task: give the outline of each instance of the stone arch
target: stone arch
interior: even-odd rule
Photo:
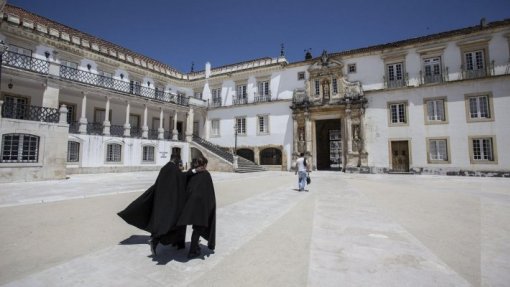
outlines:
[[[237,149],[236,154],[239,156],[254,162],[255,160],[255,154],[253,150],[246,148],[239,148],[241,149]]]
[[[282,165],[282,153],[281,149],[272,147],[267,148],[263,149],[260,152],[260,164],[263,165]]]

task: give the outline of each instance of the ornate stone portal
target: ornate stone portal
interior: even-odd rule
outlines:
[[[341,170],[349,172],[368,171],[367,153],[365,149],[364,132],[364,113],[367,101],[364,95],[360,82],[349,82],[342,73],[343,64],[340,60],[330,57],[324,50],[321,57],[308,68],[309,77],[305,80],[305,89],[295,89],[292,104],[294,126],[293,153],[293,164],[300,153],[305,153],[313,169],[326,169]]]

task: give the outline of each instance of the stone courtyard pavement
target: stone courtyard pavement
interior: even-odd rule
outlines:
[[[203,257],[191,260],[186,259],[187,250],[178,250],[165,246],[158,247],[158,255],[152,258],[147,242],[148,234],[124,223],[116,214],[153,183],[157,172],[86,175],[72,175],[68,180],[0,184],[0,285],[9,286],[510,286],[510,179],[432,176],[347,174],[336,172],[313,172],[309,192],[297,192],[297,177],[288,172],[269,172],[246,174],[213,173],[217,202],[217,246],[214,253],[208,252],[203,241]]]

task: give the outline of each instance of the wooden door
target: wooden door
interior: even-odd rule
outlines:
[[[392,171],[394,172],[409,172],[409,152],[408,141],[392,141],[391,144],[391,149]]]

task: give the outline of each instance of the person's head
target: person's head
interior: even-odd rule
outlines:
[[[300,157],[304,157],[304,153],[302,151],[300,154]]]
[[[172,154],[170,160],[172,162],[175,164],[179,164],[180,160],[180,155],[176,154]]]
[[[205,157],[201,156],[200,157],[193,159],[192,164],[192,168],[202,167],[206,168],[208,161]]]

